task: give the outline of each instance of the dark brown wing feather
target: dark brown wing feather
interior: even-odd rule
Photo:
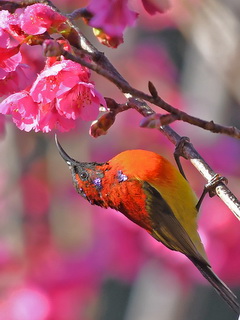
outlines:
[[[207,262],[198,251],[196,247],[183,227],[177,219],[174,214],[170,207],[157,190],[148,183],[144,181],[143,186],[143,190],[147,196],[146,205],[148,211],[151,216],[152,225],[153,231],[152,236],[172,250],[179,251],[188,256],[191,256],[207,264]]]

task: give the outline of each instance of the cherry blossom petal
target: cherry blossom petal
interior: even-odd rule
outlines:
[[[111,36],[122,37],[123,32],[126,27],[134,25],[138,14],[130,10],[127,5],[127,0],[97,0],[99,1],[92,0],[87,8],[93,15],[93,17],[90,21],[89,24],[94,27],[99,29],[103,29],[107,34]]]
[[[38,102],[47,103],[51,102],[58,95],[71,90],[72,86],[78,83],[79,79],[79,76],[76,76],[82,71],[82,67],[78,64],[71,61],[62,61],[60,62],[55,62],[52,66],[41,72],[31,88],[30,93],[34,101]]]
[[[27,131],[27,132],[31,130],[35,127],[36,123],[36,118],[38,110],[38,108],[37,104],[33,101],[31,97],[27,91],[23,91],[11,95],[0,103],[0,113],[8,115],[12,115],[13,119],[13,121],[19,129]]]
[[[0,68],[4,69],[5,71],[10,72],[15,71],[16,67],[18,66],[22,59],[21,53],[17,51],[19,51],[19,46],[15,47],[9,48],[1,48],[0,50],[1,54],[0,55]]]
[[[3,29],[7,29],[11,20],[12,15],[11,14],[9,11],[5,10],[1,10],[0,13],[0,28]]]
[[[10,41],[10,37],[8,33],[3,29],[2,30],[0,26],[0,46],[1,48],[5,48],[9,47]]]
[[[42,109],[39,114],[38,124],[37,125],[35,131],[41,131],[47,133],[55,129],[60,130],[58,131],[64,132],[68,131],[75,127],[75,121],[72,119],[68,119],[65,117],[59,114],[53,104],[48,104],[48,106],[45,106],[45,110]],[[50,107],[49,108],[48,112],[46,112],[46,107]]]
[[[79,82],[70,92],[66,93],[58,98],[56,102],[57,102],[56,106],[59,113],[65,115],[66,118],[70,118],[75,119],[79,117],[86,121],[90,121],[96,119],[99,112],[100,103],[106,106],[106,103],[102,96],[96,91],[92,83]]]
[[[2,69],[0,69],[0,96],[17,92],[24,89],[31,84],[34,78],[35,78],[35,74],[29,69],[27,65],[23,64],[19,64],[14,72],[7,72]]]
[[[66,18],[55,11],[50,7],[46,5],[42,4],[34,4],[32,5],[27,7],[24,12],[20,17],[20,21],[21,27],[24,32],[28,34],[34,35],[41,34],[45,32],[52,26],[57,26],[66,21]]]

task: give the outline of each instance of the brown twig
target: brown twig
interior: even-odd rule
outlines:
[[[188,114],[175,108],[166,102],[158,96],[149,95],[130,86],[122,77],[120,79],[118,76],[118,72],[115,71],[109,72],[109,67],[103,66],[97,63],[93,63],[87,62],[85,60],[66,51],[62,53],[66,58],[72,60],[81,64],[85,66],[108,79],[108,80],[112,82],[125,94],[129,94],[133,97],[139,98],[149,102],[174,115],[176,120],[181,120],[190,124],[197,126],[214,133],[219,133],[228,135],[232,137],[240,139],[240,130],[235,127],[224,126],[217,124],[212,121],[203,120]]]
[[[81,8],[74,10],[72,13],[68,14],[69,19],[73,21],[73,20],[77,20],[78,19],[83,18],[87,20],[91,19],[93,15],[85,8]]]

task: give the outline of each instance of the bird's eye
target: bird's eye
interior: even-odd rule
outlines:
[[[88,173],[85,171],[84,171],[79,174],[80,178],[82,181],[86,181],[88,178]]]

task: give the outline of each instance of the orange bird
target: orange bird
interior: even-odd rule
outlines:
[[[165,246],[172,250],[178,251],[186,255],[235,312],[239,314],[239,307],[236,296],[217,276],[212,270],[207,258],[204,248],[197,230],[197,208],[196,210],[197,199],[188,182],[172,164],[163,157],[153,152],[142,150],[128,150],[121,153],[105,163],[87,162],[79,162],[68,156],[59,143],[56,136],[56,143],[60,154],[68,165],[71,171],[73,182],[77,192],[91,203],[91,204],[106,208],[110,207],[122,213],[128,218],[143,228],[153,237],[158,241],[162,242]]]

